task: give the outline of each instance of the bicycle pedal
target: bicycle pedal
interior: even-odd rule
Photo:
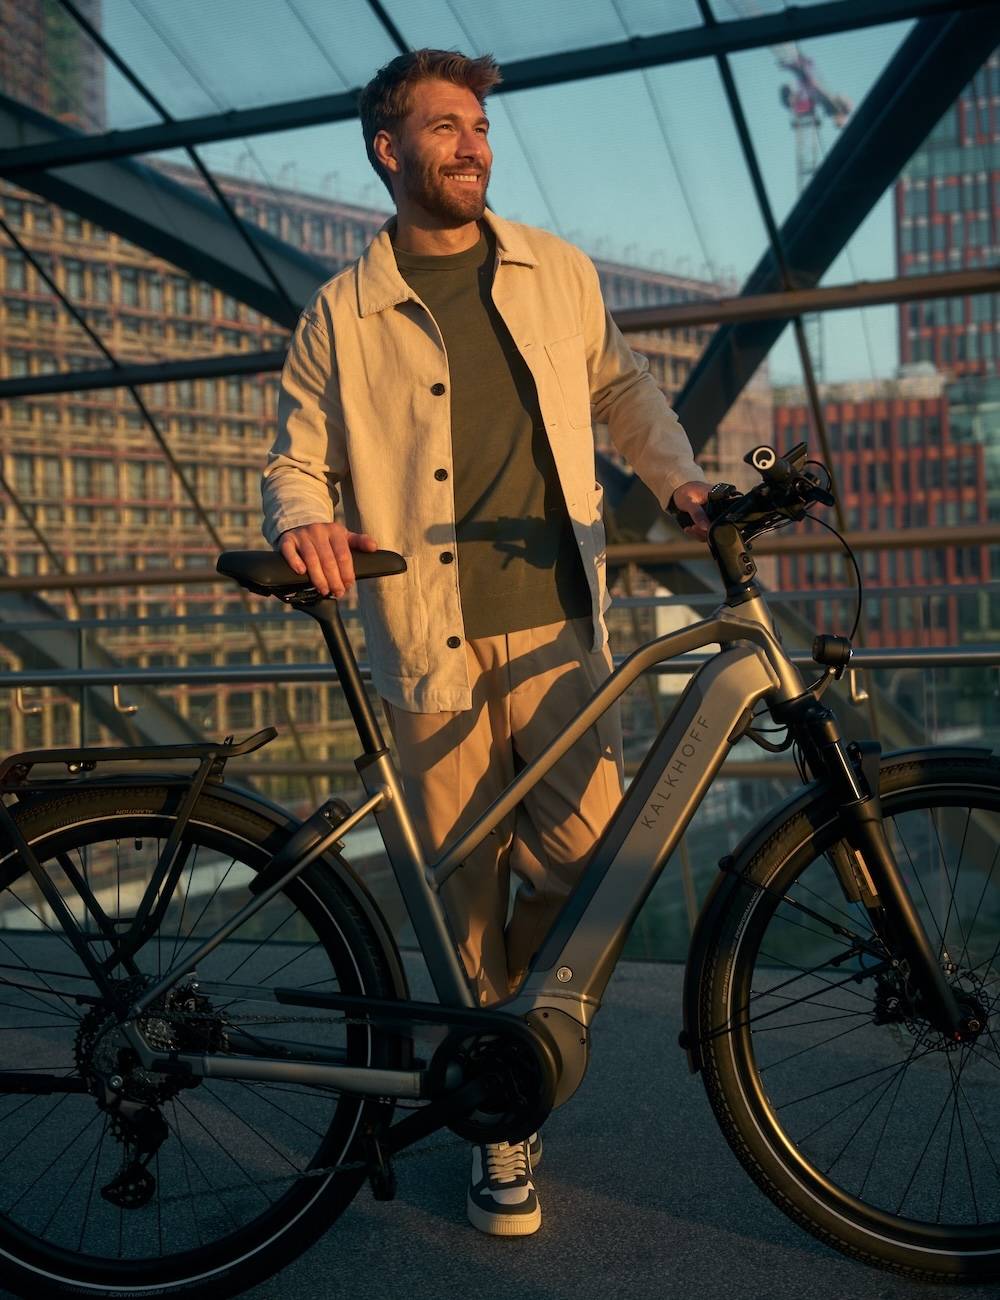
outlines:
[[[389,1201],[394,1199],[397,1191],[397,1177],[391,1158],[384,1152],[377,1138],[371,1138],[368,1142],[368,1177],[374,1199],[381,1201]]]

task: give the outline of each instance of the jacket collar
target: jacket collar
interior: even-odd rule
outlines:
[[[396,225],[396,219],[394,215],[386,221],[357,263],[358,314],[363,317],[383,311],[407,300],[415,300],[415,295],[400,275],[392,248],[392,238]],[[538,263],[521,226],[503,219],[486,208],[484,219],[496,238],[500,263],[512,263],[533,267]]]

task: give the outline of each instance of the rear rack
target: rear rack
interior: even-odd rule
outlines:
[[[207,768],[204,779],[213,780],[221,779],[225,764],[229,759],[256,751],[274,739],[278,733],[274,727],[267,727],[238,742],[231,735],[221,742],[209,742],[180,745],[125,747],[99,747],[57,748],[26,751],[10,755],[0,762],[0,791],[17,791],[28,783],[32,769],[39,765],[61,764],[66,767],[68,776],[37,779],[31,782],[32,789],[63,785],[69,780],[82,777],[95,770],[98,764],[173,760],[194,762]]]

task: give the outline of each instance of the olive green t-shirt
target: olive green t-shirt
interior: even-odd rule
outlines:
[[[419,255],[394,249],[400,274],[432,314],[443,338],[449,365],[458,574],[463,618],[467,638],[493,636],[590,614],[591,599],[542,419],[533,379],[491,298],[495,245],[484,233],[475,247],[452,256]]]

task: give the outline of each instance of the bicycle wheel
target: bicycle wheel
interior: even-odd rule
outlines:
[[[847,901],[833,870],[831,855],[839,841],[836,813],[819,803],[787,820],[750,861],[707,957],[700,998],[700,1027],[707,1092],[727,1140],[761,1189],[800,1225],[849,1255],[926,1281],[981,1281],[1000,1275],[1000,766],[991,761],[941,757],[882,764],[881,786],[886,827],[900,867],[957,996],[980,1013],[984,1028],[975,1039],[958,1045],[944,1040],[915,1010],[902,974],[886,960],[862,906]]]
[[[113,999],[127,1002],[249,900],[248,886],[279,844],[283,833],[274,821],[210,793],[201,798],[179,844],[184,869],[160,927],[126,968],[113,968],[112,996],[102,995],[33,878],[10,852],[0,862],[0,1069],[66,1081],[78,1091],[0,1092],[0,1278],[22,1295],[232,1295],[260,1281],[306,1248],[345,1209],[364,1177],[357,1169],[334,1175],[329,1167],[357,1159],[362,1133],[389,1121],[390,1105],[293,1083],[207,1078],[187,1084],[176,1075],[143,1071],[115,1025]],[[319,1050],[350,1064],[399,1065],[399,1040],[318,1009],[281,1006],[268,991],[281,986],[389,997],[402,995],[381,942],[333,872],[315,865],[209,955],[195,973],[143,1015],[146,1038],[164,1050],[308,1055]],[[176,786],[81,791],[20,806],[19,825],[97,956],[107,961],[134,912],[174,821],[182,792]],[[133,1137],[97,1101],[111,1070],[125,1098],[142,1106],[155,1151],[142,1173],[125,1169]],[[100,909],[83,907],[84,883]]]

